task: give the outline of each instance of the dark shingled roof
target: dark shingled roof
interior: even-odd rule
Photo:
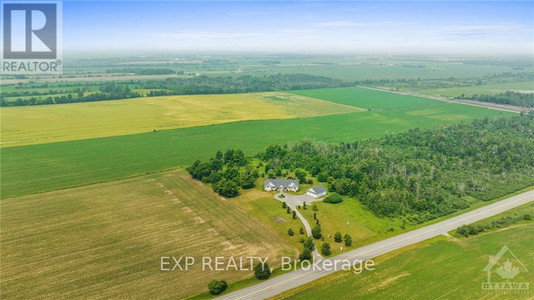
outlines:
[[[274,186],[277,190],[281,185],[285,189],[289,187],[292,183],[297,189],[299,188],[299,184],[297,180],[289,179],[267,179],[264,183],[264,188],[268,186],[269,185]]]
[[[307,190],[310,190],[316,194],[320,194],[327,191],[326,190],[322,185],[321,185],[317,185],[319,186],[315,186]]]

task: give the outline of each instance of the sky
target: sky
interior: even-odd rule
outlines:
[[[295,2],[283,1],[262,2],[258,1],[205,1],[197,2],[175,1],[74,1],[63,1],[63,35],[64,53],[75,52],[134,50],[177,51],[181,52],[202,51],[219,51],[301,53],[316,53],[409,54],[413,53],[440,54],[534,54],[534,1],[515,2],[442,2],[405,2],[401,1],[375,2],[350,1],[336,2],[304,1]]]

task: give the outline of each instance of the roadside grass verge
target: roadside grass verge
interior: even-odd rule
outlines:
[[[531,238],[534,234],[534,222],[522,226],[494,232],[467,239],[448,240],[442,236],[393,253],[377,258],[375,270],[371,271],[366,271],[359,275],[349,272],[339,272],[273,298],[278,299],[308,299],[312,298],[361,299],[377,298],[434,299],[444,298],[451,299],[479,299],[483,297],[493,299],[502,297],[499,293],[487,294],[482,289],[482,282],[486,281],[487,273],[482,270],[488,263],[489,255],[495,255],[504,245],[508,246],[529,271],[534,267]],[[523,270],[512,280],[518,282],[533,282],[532,274]],[[514,299],[530,299],[530,293],[521,295],[514,295]],[[494,281],[498,281],[499,277],[493,271]],[[510,257],[503,257],[501,263]]]

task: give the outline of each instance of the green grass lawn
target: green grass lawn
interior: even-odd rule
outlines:
[[[329,242],[332,247],[332,256],[341,253],[339,246],[343,246],[344,251],[350,250],[399,233],[399,229],[402,223],[401,218],[380,218],[364,208],[362,204],[355,199],[346,198],[344,202],[335,205],[316,201],[318,211],[313,211],[310,203],[306,210],[301,207],[300,212],[308,221],[312,229],[316,221],[312,218],[315,212],[320,221],[325,242]],[[298,218],[294,220],[291,214],[287,214],[286,209],[282,208],[282,203],[273,198],[274,192],[261,191],[260,188],[242,191],[241,195],[231,200],[243,209],[250,215],[266,225],[300,251],[303,247],[299,240],[301,236],[307,237],[299,233],[299,229],[304,226]],[[353,237],[353,245],[347,248],[341,244],[335,243],[333,236],[337,230],[343,234],[348,233]],[[290,194],[301,195],[306,189],[308,185],[301,185],[301,191]],[[287,235],[289,227],[295,232],[294,236]],[[323,241],[317,240],[316,244],[319,248]],[[397,229],[392,231],[391,227]],[[406,230],[410,229],[409,225]]]
[[[233,201],[251,216],[268,226],[282,238],[287,241],[298,250],[302,249],[302,245],[299,241],[300,237],[306,237],[306,234],[302,235],[299,233],[299,229],[304,226],[299,219],[293,219],[291,214],[287,213],[286,209],[282,208],[282,203],[276,200],[272,197],[272,193],[268,192],[262,192],[254,191],[251,193],[246,193],[241,197],[231,201]],[[288,230],[291,228],[294,233],[293,237],[288,235]],[[294,259],[298,255],[298,251],[293,254],[295,254]],[[268,196],[262,196],[263,193]]]
[[[530,223],[466,239],[459,239],[449,240],[444,237],[439,237],[393,253],[374,259],[377,264],[374,271],[366,271],[359,275],[346,272],[339,272],[325,278],[301,287],[296,290],[274,298],[281,299],[448,299],[501,299],[503,295],[493,294],[483,294],[482,284],[486,279],[487,273],[482,270],[488,263],[489,255],[495,255],[504,245],[508,246],[517,257],[526,267],[528,272],[523,270],[512,280],[518,282],[530,282],[531,289],[534,282],[532,272],[534,265],[534,252],[532,252],[532,236],[534,236],[534,223]],[[528,295],[510,295],[515,299],[528,299],[533,295],[531,290]],[[499,281],[499,276],[492,271],[492,278]],[[506,259],[514,260],[509,254],[502,257]]]
[[[348,250],[400,233],[399,229],[402,224],[402,218],[379,218],[365,208],[357,199],[345,197],[343,202],[339,204],[330,204],[322,202],[315,202],[319,211],[313,211],[310,202],[306,209],[298,209],[312,227],[316,224],[312,214],[315,212],[320,220],[325,241],[331,243],[333,255],[341,253],[340,248],[333,245],[342,246],[342,244],[335,243],[333,237],[336,231],[343,233],[349,233],[353,239],[353,244]],[[299,219],[292,219],[292,215],[287,213],[286,209],[282,208],[282,203],[274,199],[273,195],[278,192],[269,192],[263,191],[263,183],[266,178],[259,178],[256,182],[256,188],[241,191],[241,195],[232,199],[234,203],[244,209],[247,213],[266,225],[300,251],[303,247],[299,240],[302,236],[298,230],[305,227]],[[306,177],[313,180],[315,184],[300,184],[300,190],[296,192],[287,191],[284,193],[295,195],[303,195],[307,189],[318,184],[316,177]],[[295,232],[294,236],[287,235],[289,227]],[[323,242],[318,240],[315,245],[320,246]],[[408,224],[406,231],[414,225]],[[294,172],[287,175],[295,177]]]
[[[313,211],[310,206],[305,210],[301,209],[300,211],[307,220],[313,229],[317,221],[312,218],[315,212],[321,226],[324,242],[328,242],[331,246],[332,256],[341,253],[340,247],[343,247],[343,252],[350,250],[399,233],[388,229],[393,228],[399,229],[403,221],[399,218],[380,218],[376,216],[370,211],[365,209],[361,203],[355,199],[345,198],[342,203],[332,204],[321,202],[316,203],[319,211]],[[336,243],[334,240],[334,235],[338,230],[343,236],[347,233],[351,235],[354,244],[348,248],[342,243]],[[319,249],[323,242],[322,240],[316,240],[316,245]]]
[[[378,102],[375,107],[394,106],[401,108],[295,119],[248,121],[112,137],[5,148],[0,149],[2,169],[1,197],[4,198],[106,181],[168,169],[189,164],[198,159],[208,159],[218,150],[237,148],[244,150],[246,154],[251,155],[271,144],[283,143],[305,139],[328,142],[352,141],[367,138],[371,138],[404,131],[415,127],[428,128],[463,121],[468,122],[474,118],[511,116],[510,113],[414,97],[407,97],[384,92],[361,89],[330,89],[334,95],[349,93],[359,99],[373,98],[371,102]],[[379,104],[385,100],[390,104]],[[360,102],[354,106],[362,106]]]

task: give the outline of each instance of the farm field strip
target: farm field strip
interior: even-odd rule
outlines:
[[[412,89],[413,91],[421,94],[433,96],[456,97],[462,94],[466,96],[471,96],[474,94],[487,94],[491,95],[494,94],[503,93],[507,91],[523,92],[527,92],[534,93],[534,81],[526,81],[524,82],[516,82],[500,83],[484,85],[462,87],[446,88],[424,89]]]
[[[333,102],[352,106],[383,111],[386,110],[395,110],[405,108],[427,107],[434,106],[442,106],[447,104],[433,99],[432,99],[407,95],[403,95],[359,87],[348,87],[346,88],[326,89],[304,90],[292,92],[296,94],[321,99]]]
[[[281,93],[272,93],[211,95],[172,96],[137,98],[132,99],[55,105],[12,107],[2,107],[0,128],[1,140],[0,145],[4,147],[46,143],[131,134],[161,130],[211,125],[248,120],[285,119],[347,113],[361,111],[362,109],[297,95]]]

